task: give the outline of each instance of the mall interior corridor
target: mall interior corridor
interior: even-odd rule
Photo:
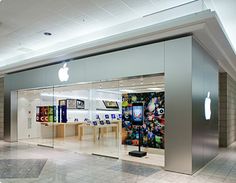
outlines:
[[[236,0],[60,0],[0,0],[0,183],[153,183],[236,183],[236,38],[235,14]]]
[[[202,169],[193,175],[192,176],[188,175],[170,172],[166,171],[159,167],[155,166],[148,166],[131,162],[97,156],[81,154],[63,150],[43,147],[21,143],[14,143],[0,142],[0,182],[3,183],[13,182],[20,183],[36,182],[49,183],[101,183],[127,183],[155,183],[153,182],[162,183],[219,183],[223,182],[228,183],[236,183],[236,144],[233,144],[229,149],[221,149],[219,155]]]

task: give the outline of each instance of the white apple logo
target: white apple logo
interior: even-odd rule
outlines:
[[[68,72],[69,68],[67,67],[67,63],[65,63],[62,68],[60,68],[58,72],[58,76],[60,81],[63,82],[67,81],[69,79],[69,75]]]
[[[205,99],[205,118],[206,120],[210,120],[211,118],[211,104],[210,93],[208,90],[207,97]]]

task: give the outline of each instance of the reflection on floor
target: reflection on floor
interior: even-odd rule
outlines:
[[[193,175],[187,175],[164,171],[162,168],[154,166],[141,164],[109,158],[88,155],[76,153],[67,150],[47,148],[23,143],[9,143],[0,141],[0,160],[5,161],[4,165],[0,164],[0,171],[10,175],[14,168],[10,166],[12,161],[13,165],[18,160],[24,161],[29,160],[47,160],[40,174],[37,178],[0,178],[0,183],[111,183],[170,183],[236,183],[236,143],[227,149],[222,149],[217,157],[201,170]],[[34,164],[30,169],[37,169],[37,165]]]
[[[153,165],[157,166],[164,167],[164,152],[165,151],[151,148],[144,148],[141,150],[148,152],[148,156],[141,158],[132,157],[128,155],[128,152],[133,150],[137,150],[138,147],[134,146],[125,146],[120,144],[122,143],[118,140],[119,138],[116,139],[114,133],[110,132],[109,132],[102,138],[94,143],[93,138],[91,135],[85,135],[85,137],[80,141],[77,136],[71,137],[60,138],[48,139],[33,139],[19,140],[19,142],[21,142],[33,144],[40,144],[48,146],[53,146],[56,148],[65,149],[74,152],[89,154],[93,154],[119,158],[123,160],[131,161],[140,163]]]

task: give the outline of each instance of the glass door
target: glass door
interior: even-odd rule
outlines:
[[[109,156],[118,158],[119,156],[120,135],[121,129],[121,95],[118,88],[118,81],[113,81],[109,82],[87,83],[63,86],[54,88],[53,92],[54,96],[53,102],[57,107],[57,120],[54,124],[54,135],[52,141],[54,147],[61,148],[76,152],[98,155]],[[51,95],[45,94],[48,96],[47,101],[49,101]],[[42,98],[43,102],[46,99]],[[45,144],[43,140],[42,143]]]
[[[86,125],[90,118],[90,102],[91,104],[90,97],[90,84],[75,84],[77,85],[72,85],[57,87],[54,90],[54,102],[57,107],[58,111],[58,116],[56,124],[55,122],[56,133],[59,134],[59,129],[63,127],[63,134],[56,135],[54,139],[54,147],[66,149],[74,152],[87,153],[91,153],[90,141],[87,135],[87,131],[85,129],[82,135],[80,126]]]
[[[38,138],[38,145],[41,146],[49,147],[53,148],[54,146],[54,139],[58,134],[56,129],[57,127],[56,123],[57,119],[57,110],[54,99],[54,87],[48,87],[50,88],[46,88],[39,90],[39,103],[36,107],[35,105],[36,115],[36,122],[40,129],[40,138]],[[60,129],[60,133],[62,133],[63,129]]]
[[[18,105],[17,109],[18,135],[18,141],[21,142],[50,147],[54,147],[54,141],[55,131],[54,122],[56,119],[56,110],[54,106],[54,99],[53,95],[54,91],[53,87],[49,88],[45,88],[26,90],[22,90],[18,91]]]
[[[90,128],[92,129],[91,136],[92,134],[91,143],[93,146],[93,151],[92,153],[96,155],[100,155],[112,157],[119,157],[120,134],[121,126],[121,95],[118,88],[119,84],[118,81],[111,81],[107,82],[98,82],[92,84],[91,95],[91,112],[92,110],[91,117],[92,123]]]

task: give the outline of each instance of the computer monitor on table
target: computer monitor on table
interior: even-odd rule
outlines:
[[[111,114],[111,119],[114,120],[116,119],[116,115],[115,114]]]

